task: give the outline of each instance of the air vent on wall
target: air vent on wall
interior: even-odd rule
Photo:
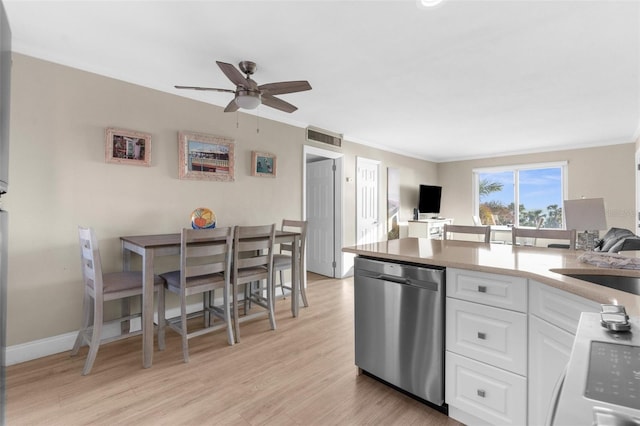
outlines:
[[[332,145],[334,146],[341,147],[342,139],[342,135],[317,128],[316,128],[310,126],[306,128],[306,140],[311,141],[319,142]]]

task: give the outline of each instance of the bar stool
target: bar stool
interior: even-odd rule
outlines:
[[[122,300],[142,295],[143,286],[142,279],[142,273],[138,271],[103,273],[98,243],[96,236],[92,228],[78,227],[82,271],[84,286],[83,311],[82,323],[71,352],[72,357],[77,355],[81,346],[85,344],[89,345],[89,350],[82,373],[83,376],[90,373],[100,345],[125,338],[142,334],[141,330],[130,332],[127,327],[121,327],[122,333],[110,338],[102,339],[103,327],[107,324],[128,322],[132,319],[141,317],[141,313],[130,315],[126,312],[120,317],[105,323],[103,316],[105,302],[118,299]],[[158,316],[160,319],[161,314],[160,310],[164,303],[164,279],[154,275],[154,289],[159,295]]]
[[[236,226],[234,234],[232,275],[231,280],[232,286],[234,334],[236,343],[240,341],[240,323],[268,314],[272,331],[276,329],[275,314],[273,299],[274,294],[272,277],[273,273],[273,252],[275,236],[275,224],[259,226]],[[245,309],[245,314],[241,319],[238,314],[238,294],[242,285],[245,285],[245,307],[247,300],[265,310],[248,315]],[[254,290],[251,283],[266,280],[266,292],[259,286]]]
[[[282,221],[281,231],[292,231],[300,233],[299,258],[295,260],[299,266],[298,271],[300,275],[299,284],[302,300],[305,307],[309,307],[307,299],[305,287],[306,279],[304,272],[305,251],[307,231],[307,221],[288,220],[286,219]],[[284,285],[284,271],[288,269],[292,269],[292,265],[294,250],[293,243],[287,244],[280,244],[280,254],[274,254],[273,267],[274,277],[273,275],[274,289],[275,292],[276,278],[276,272],[279,272],[282,295],[285,296],[285,289],[293,291],[292,287]],[[294,277],[291,278],[293,284]]]
[[[180,296],[180,317],[166,321],[167,326],[181,335],[182,341],[183,358],[185,363],[189,362],[188,345],[188,339],[223,329],[227,330],[227,338],[229,345],[234,345],[234,339],[230,308],[230,285],[233,227],[224,227],[209,229],[183,229],[181,233],[180,270],[168,272],[160,275],[165,279],[167,290]],[[186,311],[187,297],[196,294],[203,294],[203,308],[201,312],[205,319],[204,328],[189,332],[187,326],[188,315]],[[223,300],[221,305],[215,305],[215,293],[217,289],[222,289]],[[217,317],[222,322],[211,325],[210,315]],[[159,342],[164,343],[164,326],[160,330]],[[165,310],[164,305],[158,311],[163,313],[159,321],[164,324],[164,314]]]

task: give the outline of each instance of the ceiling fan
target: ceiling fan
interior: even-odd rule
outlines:
[[[178,89],[188,89],[206,91],[213,91],[234,93],[235,97],[225,108],[224,112],[232,112],[236,111],[240,108],[247,109],[252,109],[256,108],[261,104],[289,113],[296,111],[297,107],[274,96],[275,95],[304,91],[312,89],[308,81],[292,81],[271,83],[259,85],[250,77],[256,71],[256,63],[249,61],[241,61],[239,64],[239,70],[232,65],[224,62],[216,61],[222,71],[236,86],[236,90],[190,86],[174,86]]]

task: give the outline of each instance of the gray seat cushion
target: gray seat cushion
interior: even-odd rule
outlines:
[[[139,271],[126,271],[124,272],[115,272],[103,274],[103,279],[104,293],[111,293],[134,289],[138,288],[142,291],[142,273]],[[165,281],[160,277],[154,274],[154,286],[163,285]],[[89,286],[93,287],[92,282]]]

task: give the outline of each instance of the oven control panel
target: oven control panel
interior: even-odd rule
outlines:
[[[633,346],[608,342],[592,341],[590,351],[587,381],[584,396],[591,399],[636,409],[640,409],[640,346]]]

